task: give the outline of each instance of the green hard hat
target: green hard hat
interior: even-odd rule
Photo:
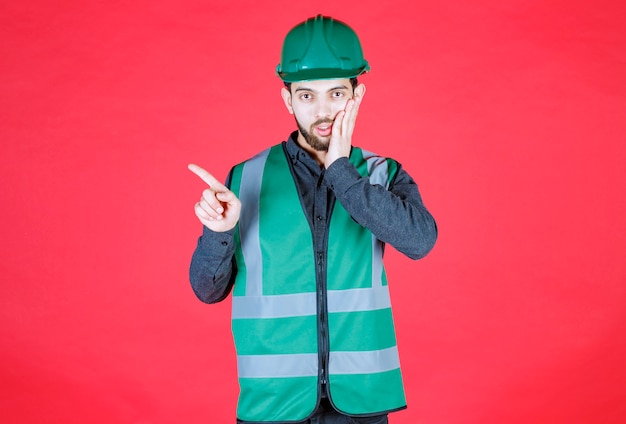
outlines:
[[[282,47],[281,62],[277,65],[276,73],[283,81],[288,82],[322,79],[352,78],[370,70],[369,64],[364,58],[360,42],[355,32],[344,23],[329,17],[319,15],[304,22],[294,27],[286,36]]]

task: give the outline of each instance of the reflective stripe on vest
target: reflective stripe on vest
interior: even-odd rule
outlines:
[[[317,353],[312,354],[268,355],[240,355],[237,359],[240,378],[268,378],[318,376],[317,361]],[[353,374],[376,373],[393,370],[400,367],[398,356],[397,347],[390,348],[373,351],[337,352],[330,352],[330,361],[334,369],[342,371],[337,374]]]
[[[269,149],[262,152],[247,162],[243,169],[242,173],[239,197],[242,204],[246,206],[241,209],[239,224],[239,232],[242,236],[241,240],[241,244],[243,255],[247,270],[246,291],[246,296],[262,296],[262,259],[259,236],[259,203],[257,200],[260,195],[263,171],[269,151]]]
[[[312,411],[317,401],[318,360],[317,341],[317,299],[314,255],[309,226],[300,202],[284,151],[280,145],[261,153],[234,169],[231,187],[241,200],[242,209],[235,237],[239,244],[236,254],[238,271],[232,298],[232,315],[241,392],[238,407],[238,418],[252,421],[293,421],[305,419]],[[328,276],[327,301],[331,347],[328,366],[331,397],[336,406],[348,413],[361,414],[387,411],[404,407],[404,399],[388,289],[382,260],[383,245],[375,236],[354,222],[337,201],[331,220],[329,256],[342,252],[329,269],[339,270],[340,277]],[[362,176],[369,177],[371,183],[387,188],[397,169],[396,163],[354,147],[350,160]],[[346,240],[348,245],[363,246],[363,237],[372,241],[367,258],[347,256],[341,249],[341,241]],[[284,248],[267,240],[274,239],[287,245],[281,255],[274,250]],[[274,216],[285,211],[285,227]],[[369,383],[371,387],[363,398],[358,391]],[[274,219],[273,224],[264,229],[268,219]],[[362,329],[356,335],[350,330],[354,327]],[[347,280],[351,280],[353,271],[356,285]],[[350,243],[353,231],[357,238]],[[263,287],[269,280],[272,288]],[[370,339],[367,332],[377,336]],[[355,229],[344,232],[342,228]]]

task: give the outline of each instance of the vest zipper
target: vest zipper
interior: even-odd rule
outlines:
[[[335,199],[328,187],[324,186],[324,178],[325,170],[322,168],[315,190],[315,200],[311,218],[312,227],[314,238],[314,246],[316,254],[317,270],[318,309],[319,361],[319,373],[320,395],[330,399],[329,386],[329,364],[330,348],[328,318],[327,291],[328,280],[327,271],[329,226]]]
[[[317,254],[317,261],[320,287],[318,289],[319,336],[320,382],[326,391],[328,380],[327,382],[329,348],[328,335],[328,319],[326,293],[326,276],[324,260],[324,252],[318,251]]]

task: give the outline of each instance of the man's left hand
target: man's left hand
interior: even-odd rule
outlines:
[[[336,160],[341,157],[349,157],[352,144],[352,137],[360,104],[365,93],[365,85],[359,84],[355,89],[354,96],[346,104],[345,109],[338,112],[333,122],[331,137],[329,144],[328,151],[325,158],[324,165],[326,169]]]

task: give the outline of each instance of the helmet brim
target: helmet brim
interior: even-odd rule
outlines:
[[[358,69],[343,70],[341,69],[322,69],[298,70],[300,71],[290,73],[277,71],[277,75],[285,82],[295,82],[326,79],[338,79],[353,78],[369,71],[370,69],[368,65]]]

